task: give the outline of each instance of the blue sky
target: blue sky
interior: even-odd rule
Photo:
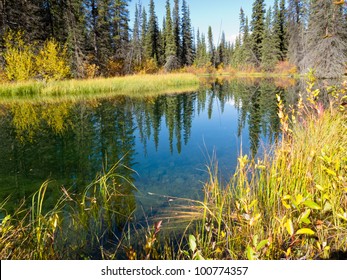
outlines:
[[[250,19],[251,16],[253,0],[186,0],[190,8],[192,26],[195,31],[199,28],[200,32],[207,34],[208,26],[212,27],[214,38],[214,42],[216,45],[220,34],[220,30],[224,31],[227,40],[234,40],[239,31],[239,13],[241,6]],[[165,11],[165,6],[166,0],[155,0],[156,14],[157,15],[160,28],[161,28]],[[132,21],[134,16],[134,7],[138,0],[132,0],[129,5],[130,16]],[[142,5],[146,7],[146,11],[148,12],[148,5],[151,0],[141,0]],[[274,0],[265,0],[266,6],[273,5]],[[173,7],[173,0],[170,0],[171,8]],[[182,3],[182,0],[180,0],[180,7]]]

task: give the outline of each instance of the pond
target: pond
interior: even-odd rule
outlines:
[[[7,206],[9,210],[14,210],[23,198],[29,198],[46,179],[51,181],[47,196],[47,203],[54,202],[60,195],[60,188],[63,186],[70,191],[78,193],[101,173],[106,172],[117,163],[116,171],[136,186],[137,191],[129,190],[136,198],[136,208],[147,215],[154,215],[157,210],[165,207],[169,198],[180,197],[195,199],[201,199],[203,183],[208,179],[207,168],[215,157],[222,182],[227,182],[235,169],[240,152],[254,156],[262,152],[280,136],[280,125],[277,114],[277,93],[288,104],[293,103],[295,96],[295,82],[269,79],[255,80],[238,79],[227,81],[211,81],[197,91],[182,94],[134,99],[128,97],[70,100],[64,100],[53,102],[0,102],[0,202],[10,196]]]

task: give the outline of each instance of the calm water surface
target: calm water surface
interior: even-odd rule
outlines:
[[[201,198],[203,183],[207,178],[207,168],[214,153],[218,162],[221,180],[226,182],[234,170],[242,146],[242,153],[253,156],[259,153],[279,136],[279,122],[277,114],[276,94],[280,94],[285,102],[291,103],[294,86],[271,80],[259,80],[253,81],[236,80],[228,82],[214,82],[198,91],[183,94],[148,98],[142,100],[123,97],[50,103],[0,102],[0,202],[10,195],[8,207],[15,208],[23,197],[29,198],[46,179],[52,180],[47,199],[53,203],[60,194],[59,190],[62,185],[74,192],[82,191],[97,175],[119,162],[117,172],[127,177],[138,189],[134,194],[137,198],[137,207],[146,211],[154,211],[164,206],[167,200],[166,196]]]

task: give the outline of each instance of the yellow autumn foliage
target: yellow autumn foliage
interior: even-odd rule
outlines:
[[[9,81],[24,81],[32,79],[43,79],[47,81],[52,80],[60,80],[70,76],[70,69],[68,59],[67,51],[66,47],[61,47],[54,39],[50,39],[45,42],[42,48],[35,52],[36,43],[30,44],[26,43],[24,39],[24,32],[15,32],[10,30],[4,37],[5,45],[5,49],[3,56],[5,63],[4,73]]]
[[[47,81],[50,80],[60,80],[65,78],[70,75],[70,68],[68,64],[67,51],[66,47],[62,47],[53,39],[49,39],[51,40],[46,41],[42,49],[41,49],[36,57],[36,61],[37,71],[38,75]]]
[[[3,55],[6,65],[4,70],[7,77],[10,81],[23,81],[31,79],[35,74],[36,69],[33,50],[32,46],[25,44],[22,32],[18,32],[8,31],[4,38],[5,44],[6,49]]]

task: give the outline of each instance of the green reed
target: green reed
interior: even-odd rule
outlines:
[[[118,163],[109,170],[99,175],[91,184],[87,186],[81,194],[75,194],[63,188],[61,197],[57,201],[54,207],[49,209],[45,205],[47,188],[49,188],[49,182],[44,182],[39,189],[32,197],[32,202],[30,208],[26,208],[23,203],[15,213],[5,215],[0,224],[0,259],[108,259],[117,254],[122,245],[121,241],[125,232],[126,225],[131,217],[135,207],[134,187],[130,181],[117,173],[117,168],[122,165]],[[6,202],[1,205],[1,209],[5,214]]]

